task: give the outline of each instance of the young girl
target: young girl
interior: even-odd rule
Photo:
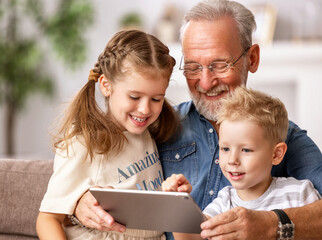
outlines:
[[[78,200],[90,187],[99,186],[108,186],[120,189],[160,190],[163,179],[162,171],[155,142],[162,142],[170,138],[177,128],[177,121],[175,113],[165,98],[165,93],[176,60],[169,55],[169,49],[153,36],[136,30],[118,32],[108,43],[89,75],[88,81],[71,103],[55,142],[56,152],[54,168],[54,172],[49,182],[48,188],[40,207],[40,211],[37,221],[37,233],[41,239],[160,239],[166,239],[162,232],[128,229],[125,233],[111,232],[103,232],[78,226],[62,227],[67,215],[73,214]],[[102,93],[106,98],[106,111],[101,110],[95,101],[95,85],[97,81]]]

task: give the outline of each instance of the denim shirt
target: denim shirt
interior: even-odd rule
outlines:
[[[220,170],[218,156],[219,158],[218,138],[217,134],[211,123],[198,113],[192,101],[180,104],[176,107],[182,121],[182,131],[178,137],[173,141],[169,141],[158,145],[158,148],[165,178],[175,174],[182,173],[188,179],[192,186],[192,190],[191,195],[194,199],[201,209],[203,209],[216,198],[219,191],[224,187],[230,184]],[[287,151],[283,160],[279,165],[273,166],[272,173],[273,176],[294,177],[298,179],[310,179],[317,190],[322,194],[322,157],[321,152],[317,146],[307,135],[306,131],[300,129],[294,122],[289,121],[289,128],[286,142],[288,146]],[[168,233],[166,239],[172,239]]]

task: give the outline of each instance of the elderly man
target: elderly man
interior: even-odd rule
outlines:
[[[248,72],[255,73],[259,65],[260,51],[258,44],[252,44],[252,33],[256,25],[253,14],[241,4],[232,1],[220,0],[212,0],[199,3],[186,13],[185,20],[181,33],[183,56],[180,67],[184,74],[192,97],[192,102],[181,103],[177,108],[182,118],[183,129],[175,141],[165,143],[158,146],[165,178],[174,173],[183,173],[194,187],[191,194],[202,210],[216,197],[219,190],[230,183],[222,174],[218,162],[218,127],[216,123],[216,113],[220,104],[220,99],[238,86],[246,84]],[[203,223],[201,236],[210,239],[277,239],[320,239],[322,234],[322,200],[306,206],[280,211],[281,216],[272,211],[254,211],[243,208],[236,208],[215,217]],[[300,179],[310,179],[321,194],[322,190],[322,158],[321,151],[306,134],[306,132],[290,121],[287,141],[288,149],[283,162],[272,170],[273,176],[290,176]],[[85,193],[76,209],[75,213],[79,220],[87,226],[103,230],[111,230],[124,231],[124,227],[115,222],[111,216],[102,210],[89,193]],[[286,224],[290,218],[292,222],[291,226]],[[295,233],[288,230],[293,229],[295,223]],[[282,233],[277,236],[277,231]],[[168,239],[173,238],[168,234]]]

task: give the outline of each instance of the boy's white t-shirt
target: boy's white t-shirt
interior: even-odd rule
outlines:
[[[82,196],[90,187],[99,186],[111,186],[118,189],[160,190],[163,179],[163,175],[158,153],[154,140],[151,137],[147,129],[142,135],[135,135],[128,132],[123,132],[128,141],[124,143],[123,149],[117,155],[109,154],[108,156],[101,154],[94,154],[92,161],[87,153],[87,149],[80,138],[74,137],[68,149],[68,158],[67,151],[57,151],[54,164],[54,172],[49,181],[47,191],[41,203],[40,212],[47,212],[65,214],[73,214],[78,201]],[[160,235],[160,233],[153,231],[149,231],[154,235]]]
[[[235,188],[231,186],[227,186],[218,192],[218,197],[213,200],[203,211],[204,214],[213,217],[219,214],[227,211],[238,206],[254,210],[265,210],[282,209],[294,207],[300,207],[318,200],[322,198],[313,185],[309,180],[298,180],[292,177],[284,178],[286,177],[273,177],[272,181],[269,187],[263,195],[258,198],[253,200],[247,201],[242,200],[238,195]]]

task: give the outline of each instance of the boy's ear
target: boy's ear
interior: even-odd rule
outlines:
[[[107,79],[103,74],[99,77],[100,89],[101,91],[104,96],[106,97],[110,96],[111,90],[111,85],[109,79]]]
[[[283,142],[281,142],[277,144],[274,149],[272,163],[273,165],[277,165],[282,161],[287,149],[287,144]]]

